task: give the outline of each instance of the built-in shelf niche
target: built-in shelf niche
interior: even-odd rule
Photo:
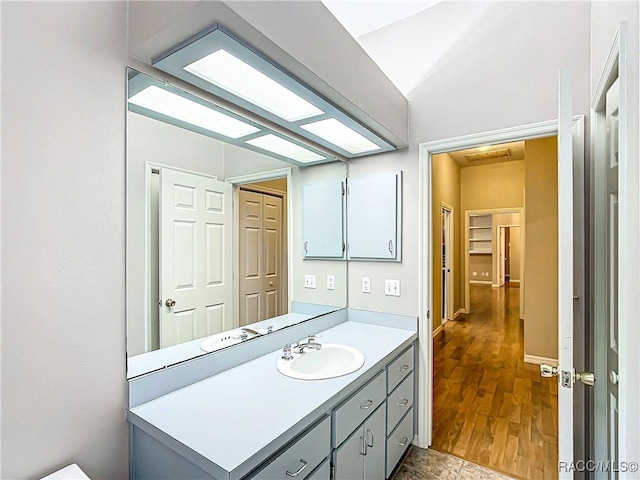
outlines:
[[[480,214],[478,215],[470,215],[469,220],[469,253],[472,255],[492,255],[492,214]]]

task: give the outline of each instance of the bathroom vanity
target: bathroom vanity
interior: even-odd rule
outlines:
[[[417,323],[417,318],[344,309],[258,339],[246,345],[240,344],[219,353],[220,361],[230,367],[201,380],[150,399],[150,394],[139,389],[159,390],[150,386],[171,378],[169,370],[151,373],[158,378],[130,384],[130,398],[148,400],[131,407],[128,413],[131,438],[131,457],[130,474],[132,478],[247,479],[358,479],[383,479],[389,477],[413,440],[416,420],[414,412]],[[360,369],[347,375],[320,380],[300,380],[283,375],[275,368],[285,344],[303,340],[308,333],[316,333],[320,344],[342,344],[357,348],[366,360]],[[263,348],[267,352],[247,361],[224,361],[223,356],[249,348],[256,352]],[[203,369],[207,356],[182,365],[182,369]]]

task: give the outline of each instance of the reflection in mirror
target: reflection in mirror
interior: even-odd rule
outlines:
[[[274,133],[258,124],[234,115],[235,123],[220,135],[221,128],[213,117],[205,122],[187,116],[188,103],[177,108],[184,116],[177,120],[151,104],[149,98],[139,96],[132,103],[132,97],[143,90],[130,88],[127,115],[127,325],[128,379],[213,351],[234,345],[346,306],[346,262],[342,259],[305,259],[303,224],[303,192],[311,185],[345,181],[346,165],[338,162],[302,166],[305,153],[298,150],[281,150],[278,154],[262,153],[254,141],[249,148],[241,147],[243,137],[248,141]],[[129,86],[141,79],[155,87],[154,98],[163,98],[163,84],[144,74],[129,70]],[[326,228],[343,230],[344,218],[340,217]],[[298,156],[291,162],[282,161],[287,155]],[[236,135],[234,140],[224,141],[225,135]],[[208,102],[201,100],[197,105],[207,108]],[[210,114],[202,110],[201,119]]]

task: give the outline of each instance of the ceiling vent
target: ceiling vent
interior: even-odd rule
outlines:
[[[475,153],[465,154],[465,158],[470,162],[475,162],[488,160],[495,159],[503,159],[511,157],[511,151],[507,148],[503,148],[505,149],[500,149],[482,152]]]

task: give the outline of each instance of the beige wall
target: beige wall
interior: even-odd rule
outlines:
[[[521,277],[520,267],[521,255],[521,228],[510,228],[510,245],[509,260],[508,258],[510,269],[510,281],[520,281]]]
[[[524,203],[524,160],[461,168],[461,206],[463,210],[498,209],[512,207],[522,207]]]
[[[558,259],[557,200],[557,139],[553,137],[545,139],[534,140],[525,142],[525,203],[526,213],[524,234],[526,247],[525,262],[525,302],[526,306],[524,327],[525,355],[529,355],[550,358],[557,358],[557,330],[558,274],[557,263]]]
[[[432,199],[433,257],[433,326],[434,330],[440,326],[441,322],[443,307],[441,303],[442,285],[441,262],[441,214],[442,202],[453,208],[453,224],[454,236],[453,241],[454,249],[453,253],[454,297],[454,315],[462,306],[463,274],[461,248],[463,237],[462,233],[460,201],[460,168],[447,153],[433,156],[433,195]]]
[[[489,210],[511,208],[519,208],[524,207],[525,168],[523,160],[461,168],[461,206],[463,214],[468,210]],[[519,224],[519,214],[502,214],[494,216],[492,232],[492,256],[484,255],[471,255],[469,261],[469,280],[492,282],[497,276],[495,259],[498,252],[497,247],[497,224]],[[482,277],[480,272],[489,272],[489,276]],[[474,271],[478,273],[475,277],[471,275]],[[463,289],[463,303],[465,301]]]

